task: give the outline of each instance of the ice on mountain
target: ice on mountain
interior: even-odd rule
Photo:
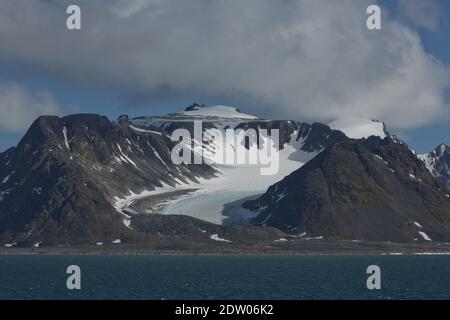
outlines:
[[[67,133],[67,129],[64,125],[63,130],[63,134],[65,142],[65,144],[68,150],[70,150],[69,142],[68,140]]]
[[[432,241],[432,239],[424,232],[423,231],[419,231],[419,233],[423,238],[424,240],[428,241]]]
[[[231,241],[224,239],[219,237],[218,234],[212,234],[210,237],[210,239],[215,241],[222,242],[231,243]]]
[[[2,184],[5,184],[10,178],[11,174],[7,175],[2,181]]]
[[[232,118],[241,119],[258,119],[257,117],[240,112],[237,108],[228,106],[218,105],[216,106],[206,107],[188,111],[181,112],[176,114],[177,115],[185,116],[200,117],[210,117],[228,119],[234,119]]]
[[[350,118],[340,118],[328,124],[330,128],[341,131],[345,134],[350,138],[354,139],[358,139],[367,138],[371,136],[377,136],[384,139],[386,136],[385,128],[383,123],[371,120],[359,118]]]

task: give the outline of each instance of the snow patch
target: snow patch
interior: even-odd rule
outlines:
[[[67,133],[67,129],[64,125],[63,130],[63,134],[65,142],[65,144],[68,150],[70,151],[69,141],[68,140]]]
[[[349,138],[358,139],[367,138],[371,136],[376,136],[380,137],[384,139],[386,137],[386,133],[384,129],[384,123],[366,119],[358,118],[350,118],[340,118],[328,124],[330,128],[341,131],[346,134]]]
[[[8,175],[2,180],[2,184],[5,184],[9,179],[11,175],[10,173],[9,175]]]
[[[421,224],[415,221],[413,222],[417,227],[422,228],[423,228]]]
[[[432,239],[424,232],[423,231],[419,231],[419,233],[423,238],[424,240],[428,241],[432,241]]]
[[[138,169],[138,168],[135,162],[130,159],[122,150],[122,149],[118,143],[117,142],[117,147],[118,147],[120,152],[122,156],[121,159],[125,162],[127,162],[131,164],[137,169]]]
[[[161,136],[162,134],[161,132],[145,129],[135,127],[135,126],[130,125],[130,129],[131,128],[136,131],[138,132],[145,133],[149,133],[159,135]]]
[[[216,241],[220,242],[224,242],[231,243],[231,241],[224,239],[219,237],[218,234],[212,234],[211,236],[210,234],[210,239]]]
[[[243,113],[239,112],[237,108],[228,106],[219,105],[215,106],[200,108],[196,110],[186,111],[177,113],[176,115],[188,116],[197,117],[211,117],[227,119],[258,119],[257,117],[253,116]]]

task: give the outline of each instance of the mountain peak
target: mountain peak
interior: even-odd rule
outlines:
[[[367,138],[371,136],[377,136],[384,139],[388,135],[386,131],[385,124],[382,122],[375,120],[353,117],[343,117],[335,120],[328,124],[330,128],[341,131],[346,134],[349,138],[358,139]]]
[[[439,157],[443,156],[446,152],[450,152],[450,147],[448,146],[444,143],[443,143],[439,145],[435,150],[436,155]]]
[[[201,110],[201,108],[205,108],[208,107],[204,104],[201,105],[197,103],[193,103],[193,104],[185,109],[185,111],[190,111]]]
[[[423,161],[428,170],[441,182],[450,188],[450,147],[443,143],[438,146],[432,151],[428,153],[418,156],[419,159]]]
[[[244,119],[249,120],[254,119],[258,119],[258,117],[243,113],[239,109],[235,107],[222,105],[208,106],[201,104],[195,103],[187,108],[184,112],[175,113],[174,116],[186,117],[201,118],[206,118],[229,119]]]

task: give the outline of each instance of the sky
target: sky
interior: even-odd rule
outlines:
[[[441,143],[450,144],[450,39],[450,17],[443,14],[450,11],[450,1],[430,0],[194,0],[187,1],[167,0],[1,0],[0,8],[0,151],[16,144],[36,117],[49,114],[62,116],[75,113],[97,113],[106,115],[112,120],[123,114],[134,116],[164,114],[178,111],[195,102],[211,105],[220,104],[237,106],[244,112],[272,119],[287,119],[327,123],[341,117],[357,117],[384,121],[391,132],[397,134],[419,153],[428,152]],[[76,3],[81,7],[82,29],[70,31],[66,28],[66,7]],[[378,3],[382,8],[382,30],[367,30],[367,6]]]

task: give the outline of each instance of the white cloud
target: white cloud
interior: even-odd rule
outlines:
[[[435,0],[398,0],[398,8],[401,14],[412,22],[417,26],[426,29],[430,31],[435,31],[438,29],[440,21],[440,8],[439,3]]]
[[[18,132],[28,128],[31,123],[39,116],[44,115],[56,115],[60,113],[59,108],[52,95],[46,91],[41,91],[31,92],[22,86],[16,83],[0,83],[0,129],[7,131]]]
[[[239,106],[246,111],[282,118],[292,118],[310,121],[330,121],[341,116],[376,118],[398,128],[411,128],[441,120],[449,111],[443,94],[449,84],[449,69],[426,53],[416,32],[384,15],[382,31],[369,31],[365,26],[367,6],[374,0],[285,0],[281,1],[265,0],[167,0],[103,1],[81,0],[83,28],[80,32],[66,31],[61,15],[69,1],[13,0],[1,0],[0,5],[0,42],[9,44],[0,48],[0,63],[12,62],[34,67],[78,84],[114,86],[126,93],[139,95],[151,101],[165,95],[172,98],[199,96],[216,97],[219,103],[221,97],[242,99],[256,110],[248,110],[245,105]]]

